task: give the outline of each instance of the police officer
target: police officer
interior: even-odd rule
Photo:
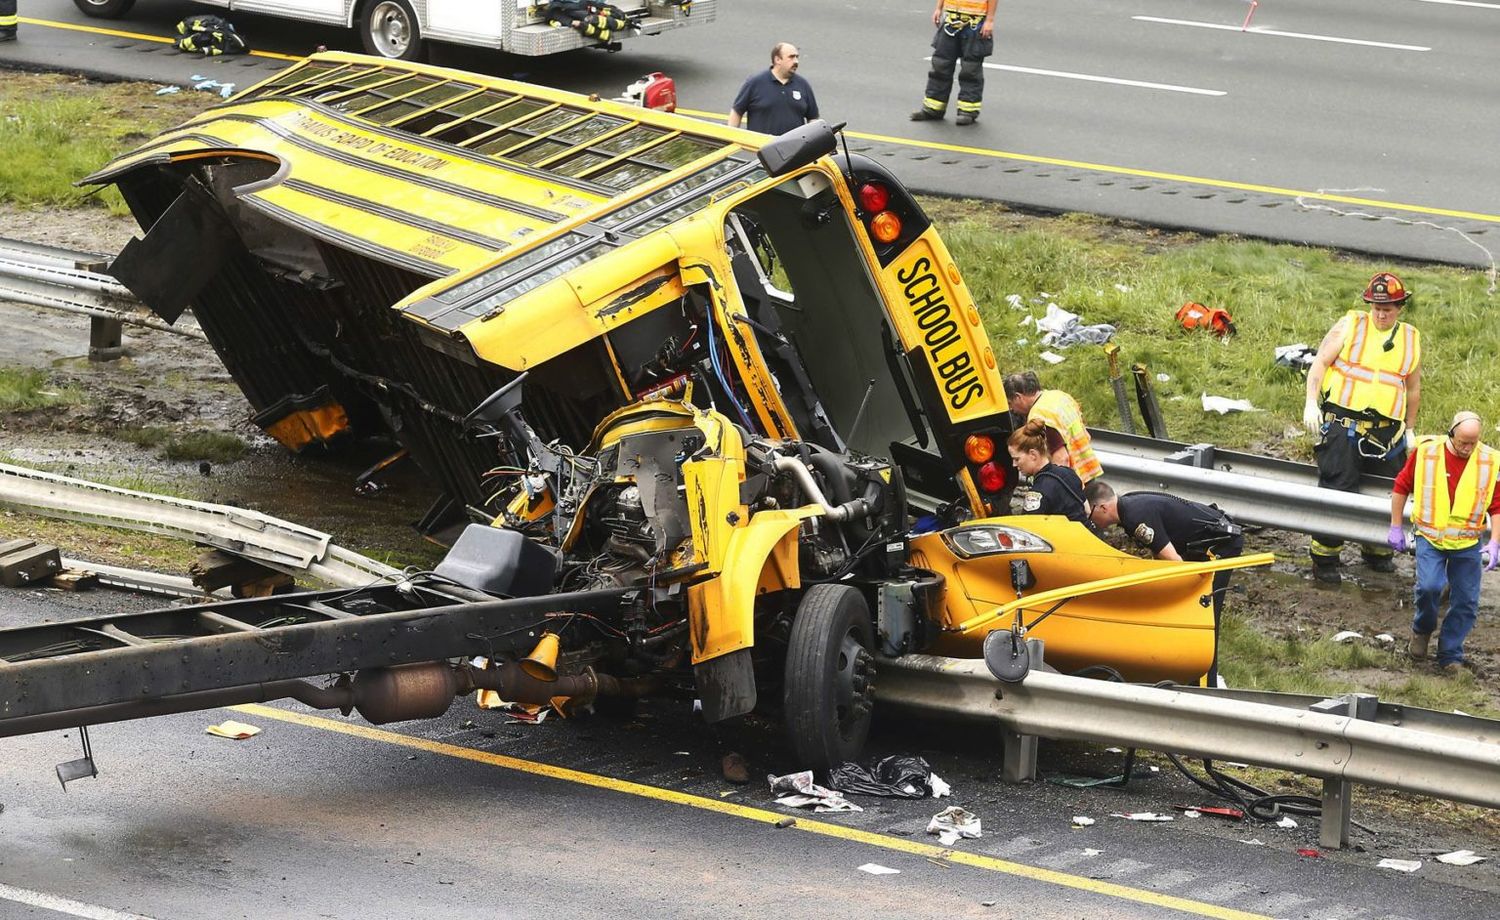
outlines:
[[[1092,528],[1088,521],[1082,482],[1072,469],[1052,462],[1049,456],[1046,425],[1039,420],[1032,420],[1013,433],[1008,440],[1008,451],[1018,471],[1032,480],[1032,488],[1024,497],[1022,507],[1024,513],[1061,515]]]
[[[1383,271],[1373,277],[1362,295],[1370,311],[1349,311],[1327,332],[1307,375],[1303,425],[1320,438],[1315,450],[1320,487],[1352,492],[1358,491],[1361,473],[1394,477],[1402,468],[1408,452],[1420,402],[1421,344],[1419,331],[1399,318],[1410,294],[1396,275]],[[1343,541],[1335,536],[1313,535],[1310,545],[1314,576],[1319,582],[1340,583],[1339,556]],[[1363,545],[1362,558],[1373,571],[1394,572],[1391,549],[1383,544]]]
[[[984,83],[983,61],[992,54],[994,18],[997,0],[937,0],[932,19],[937,29],[932,42],[933,53],[922,107],[910,115],[912,121],[941,120],[945,116],[957,63],[959,84],[956,124],[961,126],[972,125],[979,117]]]
[[[1155,558],[1178,561],[1204,561],[1237,557],[1243,553],[1244,543],[1242,529],[1218,508],[1157,492],[1134,492],[1118,496],[1106,482],[1096,479],[1085,487],[1085,496],[1090,504],[1090,520],[1100,530],[1118,523],[1136,544],[1149,550]],[[1215,655],[1208,674],[1210,687],[1217,683],[1217,646],[1224,596],[1232,573],[1226,570],[1213,574],[1212,601],[1215,630]]]
[[[14,41],[17,37],[18,17],[17,0],[0,0],[0,42]]]

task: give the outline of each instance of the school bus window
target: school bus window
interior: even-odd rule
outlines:
[[[407,118],[464,93],[474,92],[478,88],[459,84],[445,84],[426,89],[359,114],[363,117],[377,123],[389,125]],[[439,112],[434,112],[433,115],[448,120]],[[402,130],[412,130],[404,126]]]
[[[748,161],[735,157],[729,157],[678,181],[606,216],[599,219],[600,225],[608,229],[614,229],[626,225],[636,218],[669,202],[686,196],[727,174],[745,166]],[[757,170],[749,177],[752,183],[765,178],[764,171]]]
[[[367,92],[358,94],[333,102],[331,107],[348,112],[361,112],[366,109],[373,108],[382,101],[404,96],[424,87],[434,84],[434,80],[412,77],[390,84],[373,87]]]
[[[570,146],[577,146],[585,144],[628,123],[623,119],[607,116],[598,115],[582,123],[568,127],[551,136],[555,140],[565,142]]]
[[[609,243],[600,242],[586,247],[572,256],[525,277],[477,301],[463,306],[461,311],[471,316],[480,317],[532,290],[602,255],[613,247]]]
[[[533,165],[564,152],[569,149],[572,145],[556,142],[549,139],[531,144],[518,152],[506,157],[512,160],[529,165]]]
[[[472,149],[487,155],[495,155],[530,140],[532,136],[516,131],[505,131],[487,138],[481,143],[471,145],[466,142],[462,146],[468,146]]]
[[[560,108],[513,126],[518,129],[534,135],[548,132],[578,120],[585,114],[569,108]]]
[[[664,174],[665,170],[647,164],[627,161],[589,178],[596,183],[618,191],[624,191]]]
[[[644,126],[637,126],[617,136],[605,139],[591,146],[596,150],[611,155],[618,155],[623,154],[663,137],[667,132],[661,129]]]
[[[481,292],[501,283],[507,278],[515,276],[581,243],[585,238],[582,234],[569,233],[512,258],[487,272],[483,272],[456,285],[433,294],[431,300],[450,305],[460,304],[476,296]],[[429,316],[434,314],[427,311],[418,310],[418,315]]]
[[[642,160],[669,169],[684,166],[722,147],[720,142],[682,136],[653,148],[640,156]]]
[[[310,98],[316,101],[323,101],[337,95],[380,83],[392,79],[393,74],[378,67],[354,73],[336,76],[326,81],[298,88],[289,95]]]
[[[255,90],[255,97],[282,94],[290,87],[325,79],[334,72],[348,70],[350,65],[335,64],[330,62],[313,62],[301,67],[293,67],[283,71]]]
[[[589,151],[585,151],[569,157],[557,163],[549,165],[548,169],[560,175],[572,178],[577,177],[592,168],[608,161],[610,157],[606,155]]]
[[[464,120],[431,132],[428,136],[450,143],[465,146],[472,140],[492,132],[499,127],[529,116],[547,105],[535,100],[517,98],[512,101],[490,111],[483,111]]]
[[[492,108],[505,101],[516,101],[519,97],[509,94],[486,90],[476,95],[466,97],[444,105],[441,112],[452,120],[470,117],[486,109]]]

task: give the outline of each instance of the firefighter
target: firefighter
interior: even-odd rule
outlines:
[[[922,106],[909,117],[914,121],[942,120],[945,115],[957,64],[959,87],[956,124],[961,126],[972,125],[979,117],[984,83],[983,61],[993,53],[993,34],[996,0],[937,0],[932,16],[936,31],[932,43],[933,54]]]
[[[1399,279],[1388,271],[1375,274],[1362,295],[1369,312],[1350,311],[1333,326],[1323,340],[1307,375],[1304,425],[1320,438],[1315,450],[1320,487],[1355,493],[1362,473],[1395,477],[1404,466],[1420,402],[1421,344],[1419,331],[1399,318],[1411,295]],[[1339,554],[1344,542],[1335,536],[1314,534],[1310,544],[1314,576],[1321,583],[1340,584]],[[1385,545],[1363,545],[1364,562],[1376,572],[1394,572],[1391,548]]]
[[[1150,551],[1155,558],[1176,561],[1205,561],[1238,557],[1244,552],[1243,530],[1215,505],[1205,505],[1165,493],[1140,491],[1119,495],[1103,480],[1094,480],[1085,489],[1091,524],[1102,530],[1118,523],[1136,545]],[[1214,572],[1211,591],[1215,634],[1215,656],[1208,672],[1208,686],[1217,686],[1217,648],[1224,598],[1229,586],[1231,571]]]
[[[1030,421],[1039,420],[1047,427],[1048,455],[1054,463],[1072,469],[1084,485],[1102,474],[1102,467],[1093,450],[1091,439],[1084,422],[1079,404],[1068,394],[1059,390],[1043,390],[1034,371],[1005,375],[1003,383],[1011,412]]]
[[[18,15],[17,0],[0,0],[0,42],[14,41],[17,37]]]

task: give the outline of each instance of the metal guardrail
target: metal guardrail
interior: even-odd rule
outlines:
[[[333,544],[329,535],[255,511],[134,491],[0,463],[0,506],[35,514],[162,535],[212,546],[290,574],[302,574],[340,587],[355,587],[367,585],[401,574],[399,570]]]
[[[1248,700],[1229,692],[1177,687],[1166,689],[1079,678],[1033,669],[1020,684],[1001,684],[989,673],[983,661],[912,655],[879,662],[880,704],[920,713],[991,721],[1018,735],[1111,744],[1261,765],[1342,783],[1373,785],[1491,808],[1500,808],[1500,721],[1386,705],[1372,720],[1309,710],[1302,704],[1319,698],[1262,694]]]
[[[142,310],[140,303],[128,289],[103,272],[110,262],[108,257],[80,253],[9,239],[0,239],[0,300],[10,300],[35,306],[143,327],[201,340],[206,336],[193,324],[172,325]]]
[[[1307,486],[1317,486],[1318,469],[1312,464],[1223,449],[1209,444],[1196,444],[1148,437],[1092,427],[1089,431],[1096,452],[1106,456],[1101,461],[1108,468],[1107,459],[1118,456],[1170,462]],[[1362,474],[1360,482],[1360,493],[1387,496],[1393,483],[1392,478]]]

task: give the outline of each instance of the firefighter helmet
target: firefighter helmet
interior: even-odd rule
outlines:
[[[1381,272],[1374,275],[1363,294],[1363,301],[1372,304],[1389,304],[1402,305],[1407,301],[1409,294],[1400,279],[1392,273],[1386,272]]]

